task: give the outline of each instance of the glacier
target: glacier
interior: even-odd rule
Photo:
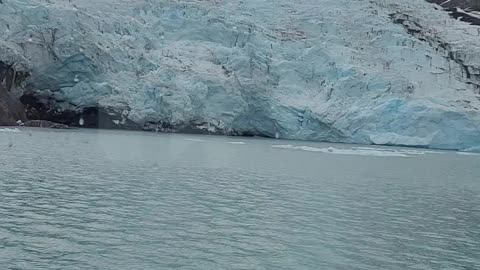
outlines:
[[[0,8],[0,61],[13,66],[16,75],[9,92],[25,105],[25,119],[42,119],[75,126],[82,120],[86,127],[114,128],[172,132],[187,132],[350,143],[411,146],[442,149],[480,151],[480,28],[450,17],[442,8],[423,0],[180,0],[173,1],[161,0],[1,0]]]

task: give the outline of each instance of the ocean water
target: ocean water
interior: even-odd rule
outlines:
[[[346,269],[480,269],[480,155],[442,151],[385,147],[369,147],[263,139],[88,130],[2,129],[0,133],[0,269]]]

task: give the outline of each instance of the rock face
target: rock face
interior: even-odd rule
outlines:
[[[8,65],[1,61],[0,62],[0,125],[15,125],[17,120],[25,120],[24,107],[22,103],[14,95],[11,91],[14,88],[16,71],[11,65]]]
[[[248,135],[337,142],[418,146],[435,148],[480,150],[480,31],[478,27],[451,18],[448,13],[423,0],[352,1],[348,0],[203,0],[137,0],[85,0],[72,3],[66,0],[3,0],[0,5],[0,56],[5,63],[14,63],[30,74],[22,88],[22,102],[26,105],[28,119],[43,119],[70,125],[78,125],[80,117],[88,127],[120,128],[239,135]]]
[[[462,9],[466,11],[480,11],[480,1],[476,0],[448,0],[450,1],[444,0],[427,0],[427,2],[434,3],[446,8],[458,8]]]
[[[480,0],[427,0],[427,2],[434,3],[439,5],[447,10],[453,18],[475,25],[480,26]]]

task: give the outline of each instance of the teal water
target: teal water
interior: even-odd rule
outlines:
[[[0,132],[0,269],[374,269],[480,269],[480,156],[397,148],[360,148],[356,146],[258,139],[85,130],[60,131],[23,128],[22,132]]]

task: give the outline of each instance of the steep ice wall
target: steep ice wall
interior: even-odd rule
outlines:
[[[18,68],[30,74],[21,99],[27,106],[27,116],[71,124],[84,117],[86,126],[92,126],[241,135],[257,135],[282,138],[356,143],[405,145],[453,149],[480,149],[480,28],[450,18],[448,14],[421,0],[294,0],[179,0],[175,1],[157,0],[86,0],[78,1],[56,0],[4,0],[0,4],[0,35],[5,38],[0,41],[0,60],[17,64]]]

